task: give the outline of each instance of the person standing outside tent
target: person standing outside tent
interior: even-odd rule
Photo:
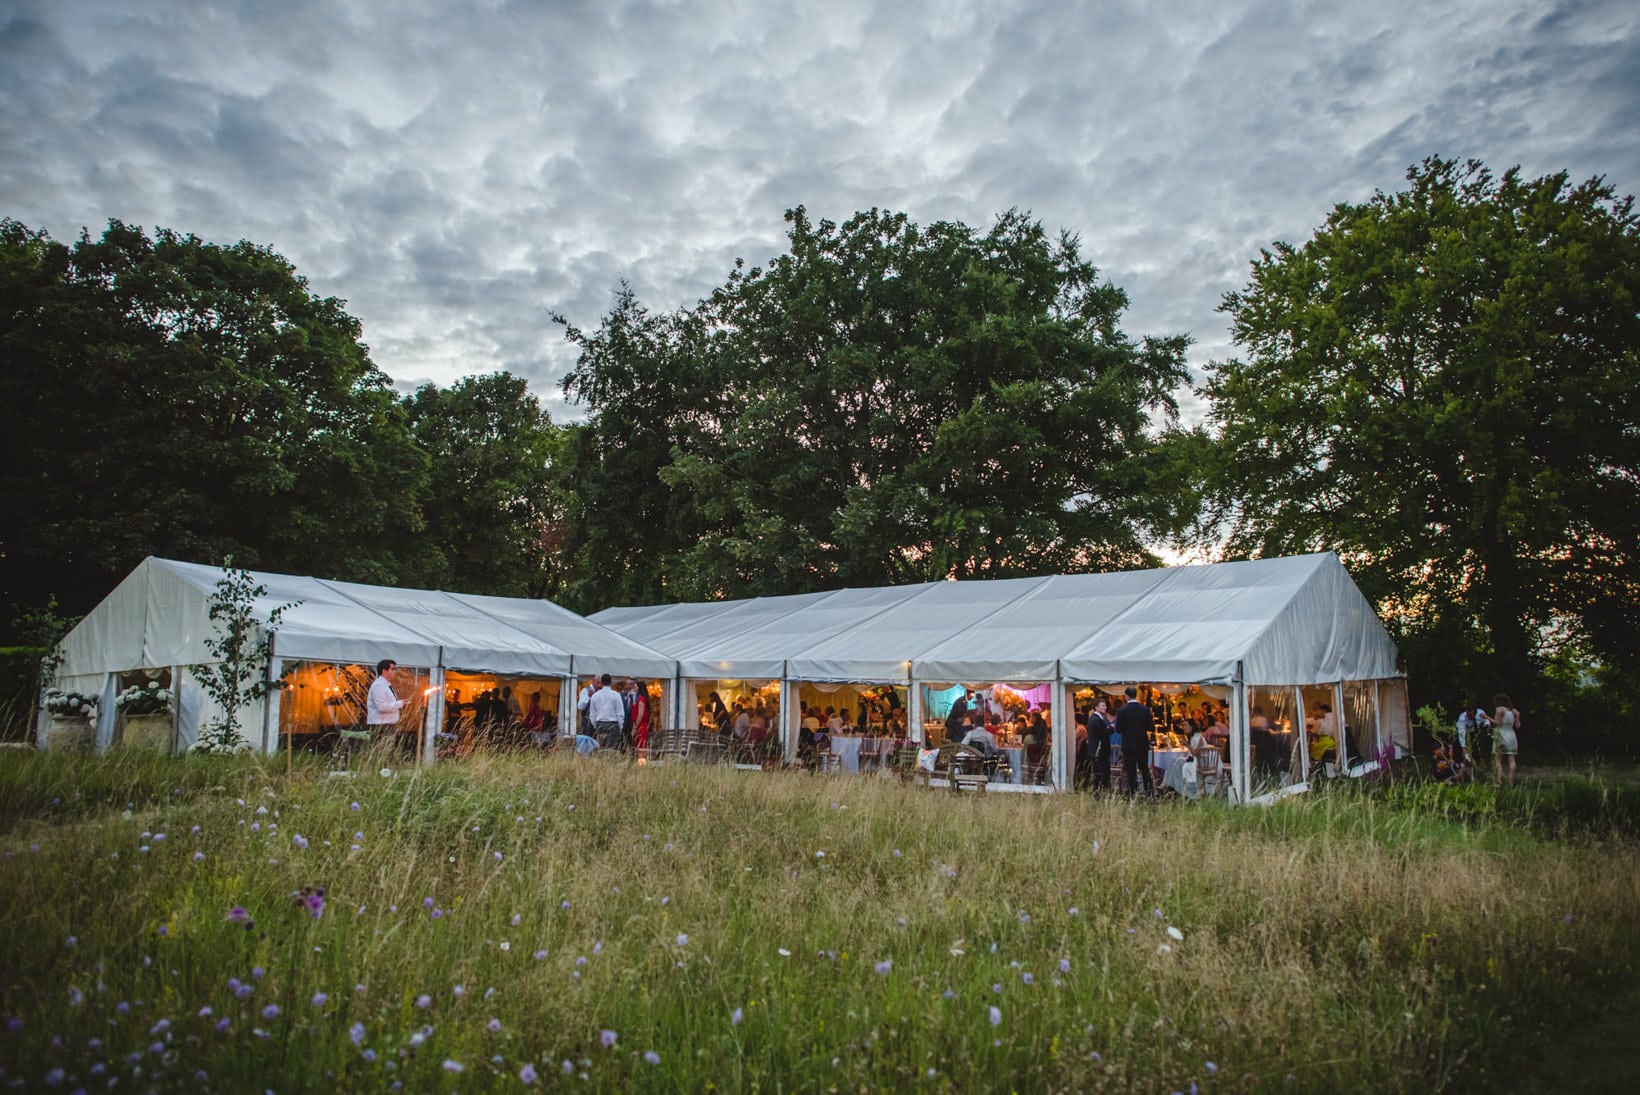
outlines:
[[[393,688],[392,677],[397,669],[396,661],[384,659],[377,663],[377,676],[368,690],[366,723],[368,732],[373,735],[386,732],[385,728],[395,728],[400,718],[402,710],[408,701],[398,698]]]
[[[619,749],[622,744],[622,729],[624,714],[624,707],[621,695],[614,690],[610,674],[606,673],[599,679],[600,687],[591,695],[588,706],[588,716],[591,724],[592,735],[597,741],[600,748]]]
[[[1116,730],[1121,736],[1126,793],[1132,794],[1138,791],[1141,777],[1146,795],[1153,795],[1155,790],[1150,770],[1149,758],[1154,722],[1149,708],[1138,701],[1136,687],[1129,685],[1124,691],[1127,700],[1116,716]]]
[[[651,724],[651,707],[646,683],[640,679],[633,682],[631,709],[632,741],[635,750],[647,750]]]
[[[1494,696],[1495,713],[1492,718],[1494,729],[1494,766],[1497,782],[1501,785],[1504,778],[1505,762],[1503,758],[1507,757],[1508,782],[1513,787],[1517,776],[1516,757],[1518,750],[1518,731],[1520,723],[1520,715],[1507,694],[1499,693]]]
[[[577,733],[581,736],[588,736],[590,732],[589,704],[592,695],[596,690],[596,678],[589,680],[580,690],[577,700]]]

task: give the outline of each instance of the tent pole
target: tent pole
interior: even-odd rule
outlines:
[[[907,732],[909,737],[921,747],[927,748],[923,735],[923,725],[924,719],[922,689],[921,683],[908,666],[907,711]]]
[[[273,755],[277,747],[277,730],[280,725],[282,690],[277,684],[283,677],[283,659],[276,654],[278,631],[274,630],[268,636],[268,662],[265,676],[272,686],[264,695],[261,746],[264,755]]]
[[[787,674],[787,663],[783,662],[782,667],[779,709],[780,735],[783,756],[786,763],[791,763],[796,759],[797,745],[793,715],[795,707],[792,701],[792,683]]]
[[[1300,767],[1302,778],[1307,784],[1311,778],[1312,764],[1305,721],[1305,707],[1302,686],[1294,686],[1295,698],[1294,732],[1298,745],[1301,763]]]
[[[422,758],[424,764],[431,765],[436,760],[436,732],[443,722],[439,716],[444,704],[444,692],[445,670],[443,659],[443,649],[440,645],[438,655],[438,663],[430,669],[430,683],[431,691],[428,696],[424,717]]]
[[[1247,691],[1245,686],[1243,662],[1237,660],[1232,687],[1232,701],[1230,707],[1230,745],[1234,760],[1232,776],[1238,803],[1246,804],[1251,796],[1251,758]]]
[[[1346,722],[1346,714],[1342,681],[1336,681],[1333,686],[1333,705],[1338,738],[1337,746],[1338,752],[1338,770],[1341,774],[1349,772],[1347,743],[1349,734]]]
[[[1052,768],[1051,781],[1055,790],[1062,792],[1071,789],[1070,777],[1073,772],[1075,734],[1073,728],[1075,720],[1073,688],[1063,680],[1056,661],[1054,683],[1055,700],[1053,707],[1050,730],[1053,746],[1051,753]]]

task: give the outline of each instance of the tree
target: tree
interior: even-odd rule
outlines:
[[[204,562],[231,554],[255,566],[361,580],[391,580],[398,568],[393,550],[419,522],[414,497],[425,468],[387,379],[370,360],[357,324],[336,299],[316,297],[285,259],[245,241],[226,248],[161,229],[153,236],[113,220],[98,241],[84,234],[72,248],[8,219],[0,224],[0,501],[9,518],[0,534],[0,598],[31,606],[54,591],[71,611],[83,611],[148,553]]]
[[[1552,641],[1584,642],[1605,665],[1636,671],[1632,620],[1640,604],[1640,383],[1640,242],[1631,198],[1620,198],[1598,177],[1573,187],[1564,172],[1529,180],[1513,169],[1498,179],[1479,164],[1430,159],[1408,171],[1408,190],[1338,207],[1301,248],[1279,243],[1253,263],[1251,282],[1222,303],[1246,358],[1216,364],[1205,387],[1217,440],[1207,488],[1231,555],[1266,555],[1325,549],[1337,550],[1425,669],[1473,695],[1503,686],[1531,694],[1535,656]]]
[[[414,538],[416,547],[405,552],[403,583],[504,596],[543,597],[556,585],[561,530],[556,520],[553,467],[561,435],[522,379],[504,373],[464,378],[446,390],[427,384],[403,402],[413,437],[428,459],[429,471],[421,505],[427,530]]]
[[[643,312],[627,293],[596,334],[570,333],[583,349],[565,392],[590,404],[588,428],[606,465],[622,424],[642,417],[667,424],[646,436],[636,474],[654,512],[666,511],[655,580],[636,584],[677,597],[744,595],[966,577],[1114,568],[1145,563],[1144,535],[1168,512],[1153,488],[1152,414],[1175,415],[1171,390],[1185,380],[1182,337],[1134,340],[1119,329],[1127,298],[1081,258],[1074,237],[1049,238],[1040,224],[1013,210],[984,233],[950,222],[921,228],[902,214],[867,211],[842,224],[814,222],[801,207],[788,213],[790,249],[764,269],[737,266],[725,284],[694,308],[660,320]]]

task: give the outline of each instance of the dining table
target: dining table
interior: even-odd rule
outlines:
[[[879,767],[893,752],[897,739],[889,737],[861,736],[844,736],[832,735],[831,740],[831,750],[839,759],[843,772],[860,773],[862,759]]]

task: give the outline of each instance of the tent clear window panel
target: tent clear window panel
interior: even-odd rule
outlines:
[[[1252,687],[1248,689],[1249,715],[1249,750],[1252,764],[1250,785],[1252,794],[1257,795],[1298,782],[1304,778],[1304,757],[1305,736],[1297,725],[1297,694],[1293,688]]]
[[[1348,750],[1351,763],[1376,760],[1384,743],[1379,737],[1377,690],[1373,681],[1353,681],[1344,683],[1343,687]]]
[[[341,739],[342,731],[366,731],[368,691],[376,676],[375,664],[298,661],[285,664],[279,708],[280,747],[300,751],[332,751]],[[407,702],[392,729],[401,740],[397,743],[419,755],[418,741],[424,724],[431,687],[428,668],[398,666],[393,682],[396,695]]]
[[[539,721],[542,736],[556,732],[562,682],[559,678],[450,671],[445,674],[444,721],[437,734],[438,751],[464,755],[476,749],[522,748],[546,743],[544,738],[532,737],[527,727]],[[535,709],[541,712],[538,721],[534,714]]]

